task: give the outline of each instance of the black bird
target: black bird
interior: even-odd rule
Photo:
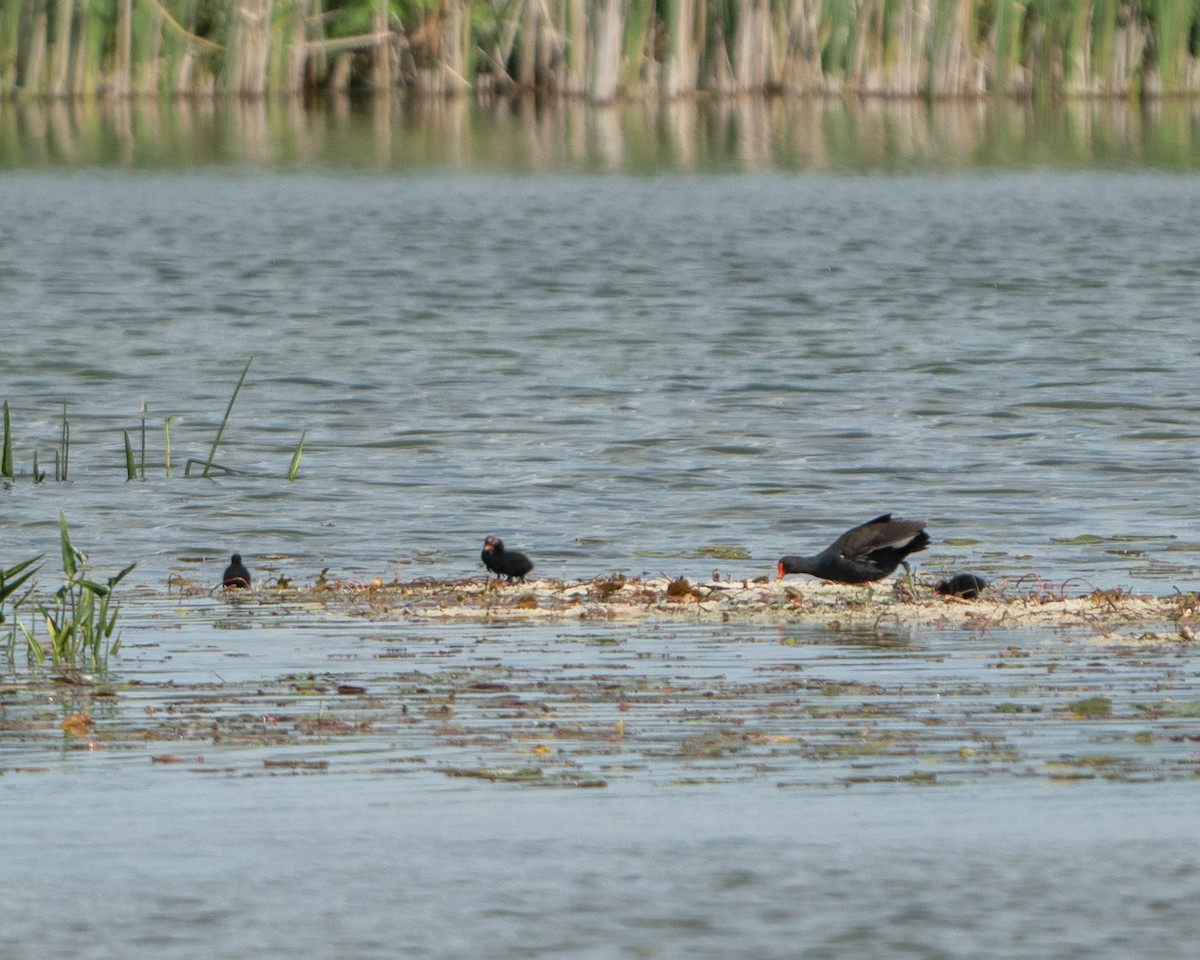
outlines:
[[[926,521],[893,518],[889,512],[848,531],[822,552],[810,557],[785,556],[777,563],[777,579],[791,573],[805,573],[829,581],[853,584],[870,582],[886,577],[902,564],[908,569],[907,556],[928,546],[931,541],[924,529]]]
[[[243,563],[241,554],[233,553],[230,563],[225,570],[222,579],[222,585],[227,588],[240,588],[249,589],[251,585],[251,574]]]
[[[510,581],[517,579],[524,580],[525,576],[532,570],[534,565],[524,553],[506,550],[501,539],[489,535],[485,540],[481,554],[481,558],[487,569],[498,576],[505,576]]]
[[[965,599],[976,599],[988,584],[984,577],[969,573],[959,573],[948,579],[939,582],[934,589],[937,594],[957,597]]]

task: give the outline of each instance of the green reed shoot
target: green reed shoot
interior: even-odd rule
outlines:
[[[102,584],[86,577],[86,557],[71,542],[65,517],[60,513],[60,533],[63,569],[63,581],[51,607],[39,603],[38,609],[44,618],[52,660],[56,664],[83,662],[102,667],[109,655],[118,653],[119,637],[113,639],[119,607],[113,600],[114,589],[137,565],[132,563]],[[38,664],[44,661],[46,651],[25,631],[30,647],[31,656]]]
[[[17,615],[20,605],[29,595],[28,590],[22,598],[10,600],[26,581],[36,573],[39,567],[30,568],[41,559],[41,555],[19,563],[7,569],[0,569],[0,626],[6,622],[4,608],[6,603],[10,606],[13,622],[7,638],[0,637],[0,649],[4,650],[11,667],[15,649],[19,620]]]
[[[124,438],[125,460],[127,475],[127,481],[131,481],[137,478],[137,470],[131,440],[128,430],[123,431]]]
[[[14,479],[10,425],[10,415],[8,403],[6,399],[3,403],[3,431],[2,446],[0,446],[0,477]]]
[[[302,455],[306,431],[303,431],[301,437],[293,455],[287,477],[289,481],[294,481],[297,475]]]
[[[170,428],[173,422],[173,417],[165,417],[164,422],[165,467],[166,477],[169,479],[171,475],[171,459],[170,436]]]
[[[62,425],[60,439],[60,452],[56,454],[56,470],[55,477],[56,481],[63,481],[67,479],[69,455],[70,429],[67,414],[67,405],[64,401],[63,406]]]
[[[140,451],[140,478],[145,481],[146,436],[146,427],[147,405],[144,400],[141,405]]]
[[[252,355],[243,370],[231,397],[220,427],[215,438],[206,463],[201,475],[208,478],[218,448],[228,421],[234,404],[253,360]]]

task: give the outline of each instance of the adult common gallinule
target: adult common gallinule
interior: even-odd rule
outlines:
[[[925,530],[925,520],[893,519],[889,512],[848,531],[822,552],[809,557],[785,556],[777,563],[777,580],[787,574],[804,573],[829,581],[852,584],[874,581],[889,576],[901,563],[908,569],[905,559],[909,554],[926,548],[931,541]]]
[[[485,540],[481,554],[481,558],[487,569],[499,577],[504,576],[511,580],[524,578],[533,568],[533,563],[524,553],[506,550],[502,540],[493,536],[488,536]]]

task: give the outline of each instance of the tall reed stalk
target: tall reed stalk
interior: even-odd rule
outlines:
[[[147,405],[144,401],[141,405],[140,432],[140,475],[141,479],[145,480],[146,448],[146,427]]]
[[[627,0],[43,0],[4,0],[0,5],[0,94],[50,97],[227,94],[238,97],[410,86],[436,96],[514,87],[608,102],[620,97],[680,96],[699,91],[732,94],[776,92],[946,96],[1095,94],[1200,93],[1200,5],[1194,0]]]
[[[66,481],[68,477],[70,437],[70,428],[67,413],[67,405],[64,401],[63,405],[62,422],[60,434],[60,443],[55,458],[55,481]]]
[[[171,457],[170,428],[173,422],[173,417],[166,417],[164,420],[164,452],[165,474],[168,480],[171,475]]]
[[[15,479],[13,461],[9,406],[6,399],[3,403],[2,419],[3,423],[3,435],[0,441],[0,478]]]
[[[137,478],[137,471],[131,439],[128,430],[123,431],[125,462],[127,477],[127,481],[131,481]]]
[[[654,36],[656,5],[652,0],[627,0],[623,46],[621,53],[621,82],[624,90],[637,92],[641,86],[645,68],[652,60],[654,51],[648,48],[648,42]]]
[[[592,71],[590,81],[590,95],[592,100],[598,103],[608,103],[615,99],[618,93],[618,85],[621,69],[622,38],[624,33],[622,0],[598,0],[594,14],[594,37],[592,45]]]
[[[1147,7],[1153,14],[1153,24],[1158,70],[1164,93],[1177,94],[1184,92],[1184,82],[1196,35],[1197,5],[1196,0],[1155,0]]]
[[[235,402],[253,360],[253,355],[248,360],[236,385],[228,404],[221,424],[215,437],[202,473],[202,477],[208,477],[213,465],[214,459],[230,417]]]

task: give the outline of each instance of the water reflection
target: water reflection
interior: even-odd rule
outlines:
[[[1200,102],[1083,101],[1042,107],[1006,101],[964,101],[932,105],[914,100],[772,99],[757,98],[681,100],[599,108],[573,102],[518,99],[479,103],[462,98],[331,98],[307,105],[298,100],[227,101],[210,99],[0,103],[0,168],[75,166],[167,167],[224,164],[372,169],[504,169],[522,172],[599,171],[687,172],[845,169],[880,170],[1153,165],[1193,170],[1200,161]]]

